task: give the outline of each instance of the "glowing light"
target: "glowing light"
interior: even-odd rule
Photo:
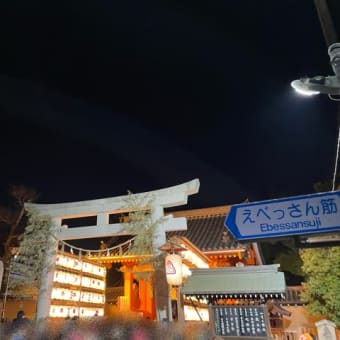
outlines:
[[[83,304],[88,304],[105,305],[105,283],[106,271],[105,267],[88,262],[82,261],[81,256],[77,257],[64,253],[59,253],[56,258],[56,262],[57,268],[54,272],[53,280],[54,284],[51,294],[51,300],[50,317],[91,317],[95,315],[104,316],[104,308],[88,307],[84,307]],[[66,306],[64,306],[62,301],[65,301]],[[92,291],[95,288],[97,292]],[[60,306],[58,302],[62,304]]]
[[[311,96],[320,94],[320,92],[318,91],[309,90],[300,80],[295,80],[291,82],[291,85],[297,93],[298,93],[305,96]]]
[[[89,292],[84,292],[79,290],[75,290],[66,288],[53,288],[52,291],[51,298],[54,299],[58,300],[75,301],[79,301],[88,303],[103,304],[105,303],[105,296],[104,294]]]
[[[184,264],[182,264],[182,274],[184,278],[186,278],[192,275],[192,273],[188,266]]]
[[[185,320],[189,321],[209,321],[209,313],[208,308],[202,308],[198,307],[194,308],[193,306],[185,305],[184,306],[184,316]],[[199,316],[198,314],[199,312]]]
[[[72,285],[79,286],[101,290],[105,290],[105,283],[106,282],[101,279],[92,278],[84,276],[82,276],[79,274],[70,273],[62,271],[55,271],[54,273],[54,277],[53,281],[56,282],[64,284],[68,284]]]
[[[93,317],[94,315],[103,316],[104,314],[104,308],[97,308],[83,307],[77,308],[79,307],[60,305],[51,305],[50,308],[50,314],[49,312],[50,317],[63,317],[61,318],[71,317],[71,318],[75,316],[80,317]]]
[[[86,262],[82,261],[78,258],[70,257],[65,255],[59,254],[57,257],[56,261],[56,265],[61,267],[68,268],[80,271],[80,270],[86,273],[95,274],[93,275],[104,277],[106,276],[106,271],[105,267],[100,266]]]
[[[193,252],[189,250],[181,252],[182,257],[186,260],[192,263],[198,268],[209,268],[209,265],[205,262],[198,256]]]

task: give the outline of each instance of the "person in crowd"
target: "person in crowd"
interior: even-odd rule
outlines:
[[[27,326],[30,322],[29,323],[29,319],[26,318],[25,313],[23,310],[19,310],[21,311],[18,311],[17,316],[12,322],[12,328],[15,329],[25,326]]]
[[[25,340],[30,338],[30,334],[33,330],[32,325],[29,319],[25,317],[25,313],[23,310],[19,310],[21,311],[18,311],[17,316],[12,322],[11,329],[10,334],[11,332],[10,339],[13,340]]]

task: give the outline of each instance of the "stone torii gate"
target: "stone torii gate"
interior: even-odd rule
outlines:
[[[128,195],[92,200],[52,204],[39,204],[29,203],[25,204],[25,208],[33,208],[41,215],[50,216],[53,223],[57,228],[56,236],[58,240],[65,240],[108,237],[124,235],[130,234],[124,230],[125,223],[121,223],[109,224],[109,215],[122,212],[126,209],[126,202]],[[199,179],[194,180],[178,185],[157,190],[136,194],[134,194],[142,206],[149,204],[150,198],[152,198],[151,215],[151,220],[155,221],[164,216],[164,208],[174,207],[187,204],[188,196],[199,192]],[[49,314],[51,293],[52,289],[55,258],[54,254],[54,249],[51,249],[50,256],[46,259],[48,264],[45,275],[43,275],[37,303],[37,320],[47,318]],[[166,232],[174,230],[187,230],[187,225],[186,218],[183,217],[175,218],[171,216],[163,222],[159,224],[154,235],[153,246],[154,255],[159,253],[159,247],[166,243]],[[75,218],[88,217],[91,216],[97,216],[96,225],[83,227],[70,228],[61,225],[64,219]],[[58,243],[57,239],[55,247]]]

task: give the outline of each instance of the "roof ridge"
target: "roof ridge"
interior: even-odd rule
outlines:
[[[220,206],[205,208],[186,210],[169,212],[175,217],[199,218],[220,216],[226,215],[230,210],[231,206],[231,205],[227,205],[223,206]]]

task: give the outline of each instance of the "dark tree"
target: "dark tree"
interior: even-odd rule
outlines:
[[[38,196],[35,190],[31,188],[20,185],[11,185],[8,189],[7,196],[0,206],[0,213],[1,243],[2,247],[0,260],[2,260],[4,264],[4,270],[5,274],[3,278],[3,283],[7,278],[9,264],[14,251],[19,245],[19,236],[24,232],[25,222],[26,220],[24,202],[33,202]],[[4,289],[4,285],[2,285],[2,290]]]

